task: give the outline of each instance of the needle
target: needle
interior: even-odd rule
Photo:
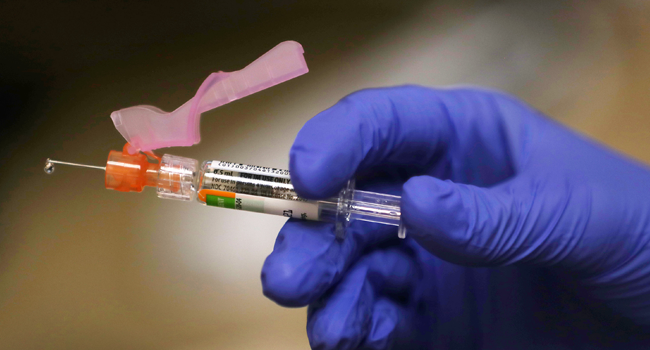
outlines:
[[[98,169],[106,171],[105,167],[90,165],[81,164],[68,162],[53,160],[52,160],[48,158],[46,161],[45,165],[44,170],[47,174],[52,174],[54,170],[54,164],[60,164],[74,166],[81,167]]]

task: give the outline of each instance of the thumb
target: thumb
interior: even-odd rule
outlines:
[[[516,177],[495,187],[485,188],[439,180],[429,176],[419,176],[410,179],[403,187],[402,204],[402,215],[409,234],[423,247],[439,257],[452,263],[475,266],[493,266],[524,262],[542,265],[548,265],[566,261],[578,243],[587,221],[576,202],[576,194],[568,183],[552,184],[547,180]]]

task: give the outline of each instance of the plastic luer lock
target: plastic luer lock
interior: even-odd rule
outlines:
[[[300,44],[294,41],[287,41],[279,44],[268,52],[241,70],[232,72],[219,72],[211,74],[202,84],[194,97],[174,111],[167,113],[154,106],[141,105],[123,109],[114,112],[110,115],[116,128],[127,141],[130,146],[127,153],[134,154],[139,151],[149,151],[160,148],[179,146],[190,146],[196,144],[200,141],[200,115],[204,112],[299,76],[308,72],[308,68],[303,55],[304,50]]]

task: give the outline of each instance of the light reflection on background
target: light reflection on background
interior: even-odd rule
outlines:
[[[102,172],[61,167],[50,177],[41,171],[46,157],[102,166],[110,149],[120,150],[124,142],[109,118],[110,111],[138,104],[151,104],[170,111],[188,100],[211,71],[240,69],[279,42],[291,39],[303,44],[311,73],[205,114],[202,119],[202,142],[195,147],[170,149],[165,152],[202,160],[217,159],[286,169],[288,150],[296,133],[309,118],[356,89],[407,83],[430,85],[480,84],[512,92],[556,119],[641,160],[650,163],[650,100],[646,97],[650,83],[650,8],[641,1],[507,1],[371,2],[305,2],[282,1],[233,3],[225,10],[212,2],[184,7],[106,2],[92,5],[23,3],[1,5],[0,47],[2,103],[11,107],[3,124],[0,173],[0,349],[241,349],[303,349],[308,346],[305,331],[306,310],[282,309],[262,296],[258,273],[285,219],[157,199],[152,189],[135,195],[103,190]]]

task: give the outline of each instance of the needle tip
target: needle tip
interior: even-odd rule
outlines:
[[[54,170],[54,165],[49,158],[47,158],[44,169],[44,172],[47,174],[52,174]]]

